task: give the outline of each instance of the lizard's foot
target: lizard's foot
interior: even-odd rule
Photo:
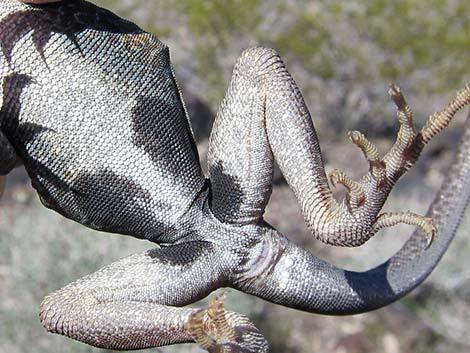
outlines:
[[[187,329],[198,344],[204,349],[211,353],[234,352],[257,353],[268,352],[268,344],[265,338],[247,317],[238,313],[225,311],[223,304],[225,295],[222,296],[213,298],[208,309],[203,309],[191,315],[188,320]]]
[[[388,194],[396,182],[416,161],[425,144],[434,136],[447,126],[455,113],[470,102],[470,84],[468,84],[459,92],[445,109],[430,116],[422,130],[418,134],[413,125],[413,115],[410,108],[398,87],[394,85],[390,86],[389,94],[397,107],[397,114],[400,126],[395,143],[382,159],[375,145],[366,138],[362,133],[355,131],[349,132],[349,137],[354,144],[359,147],[367,160],[369,165],[368,173],[358,182],[352,180],[343,172],[337,169],[330,173],[330,178],[332,185],[341,184],[348,190],[344,202],[345,209],[358,219],[370,217],[370,211],[375,210],[379,211]],[[427,238],[428,247],[437,233],[437,229],[430,218],[423,217],[410,212],[401,213],[384,213],[376,217],[369,231],[365,231],[358,237],[346,240],[342,245],[360,245],[366,241],[381,228],[392,226],[401,223],[417,226],[423,231]]]

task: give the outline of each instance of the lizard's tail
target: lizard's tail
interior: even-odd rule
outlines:
[[[438,228],[438,236],[427,250],[425,238],[417,229],[410,238],[399,251],[383,264],[364,272],[347,271],[336,267],[318,258],[282,237],[283,249],[279,259],[267,275],[247,282],[238,287],[246,292],[253,294],[273,302],[305,311],[327,314],[342,315],[360,313],[380,308],[399,299],[416,287],[430,274],[441,258],[455,234],[470,198],[470,113],[469,111],[464,133],[461,138],[455,160],[449,171],[441,189],[429,210],[427,215],[433,219]]]

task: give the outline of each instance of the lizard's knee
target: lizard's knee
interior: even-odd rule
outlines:
[[[244,50],[238,59],[234,71],[237,71],[242,74],[251,79],[260,80],[264,78],[271,78],[272,72],[285,71],[285,66],[279,55],[274,49],[262,47],[253,47]]]
[[[61,309],[60,304],[56,299],[56,294],[52,293],[45,297],[41,303],[39,317],[41,322],[43,326],[48,332],[55,333],[62,333],[62,328],[60,324],[62,318],[61,311],[64,309]]]
[[[86,309],[93,305],[97,304],[97,300],[89,293],[78,294],[70,290],[63,290],[68,287],[64,287],[66,288],[50,294],[45,297],[40,305],[40,309],[39,318],[44,328],[49,332],[69,336],[78,329],[77,324],[77,317],[82,317],[86,316]]]

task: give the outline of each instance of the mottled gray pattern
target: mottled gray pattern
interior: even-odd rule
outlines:
[[[413,129],[410,110],[396,86],[389,91],[397,107],[401,127],[395,144],[383,159],[361,134],[352,135],[353,142],[362,149],[372,168],[358,183],[337,170],[334,179],[350,190],[341,204],[334,200],[325,175],[320,149],[311,118],[297,86],[274,50],[262,48],[247,49],[236,63],[230,87],[218,113],[209,142],[209,179],[202,174],[187,115],[172,70],[167,47],[153,36],[142,31],[137,26],[87,2],[69,0],[41,6],[27,6],[16,0],[0,1],[0,174],[6,174],[14,165],[14,153],[20,156],[44,205],[91,228],[144,238],[159,244],[158,248],[122,259],[47,296],[41,305],[40,318],[46,329],[106,349],[138,349],[194,341],[210,352],[268,352],[267,340],[244,315],[223,310],[221,299],[215,300],[208,309],[180,308],[201,299],[219,287],[232,287],[276,303],[311,312],[343,315],[376,309],[400,298],[421,282],[435,266],[453,236],[470,195],[470,117],[457,159],[441,192],[428,214],[435,220],[408,213],[378,215],[394,183],[412,165],[427,142],[448,124],[455,112],[470,102],[470,85],[466,86],[443,112],[433,117],[417,135]],[[335,245],[354,246],[364,243],[381,228],[401,222],[419,226],[426,234],[416,231],[402,249],[386,263],[362,274],[341,270],[317,258],[265,223],[262,217],[271,193],[274,159],[297,197],[303,215],[316,238]],[[436,224],[440,234],[426,251],[426,238],[434,234]]]

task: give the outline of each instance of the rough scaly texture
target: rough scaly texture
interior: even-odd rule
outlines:
[[[332,198],[312,120],[297,86],[274,49],[254,48],[246,50],[236,63],[229,89],[218,113],[210,139],[208,179],[202,174],[185,107],[172,71],[167,46],[133,24],[87,2],[67,0],[44,5],[26,5],[16,0],[0,1],[0,174],[6,174],[14,165],[16,155],[20,156],[44,205],[90,228],[144,238],[161,245],[157,248],[122,259],[47,296],[41,305],[40,318],[46,329],[106,349],[136,349],[194,341],[210,352],[266,352],[269,348],[263,336],[244,315],[225,311],[219,297],[206,309],[183,308],[220,287],[232,287],[293,308],[325,314],[351,314],[379,308],[403,296],[421,282],[438,262],[455,232],[470,195],[470,129],[467,123],[457,159],[426,218],[412,213],[378,214],[395,182],[415,162],[426,143],[449,123],[455,113],[470,101],[470,84],[460,91],[445,110],[431,116],[422,131],[416,132],[412,123],[412,113],[398,87],[392,86],[389,93],[397,107],[400,130],[395,144],[383,158],[361,132],[351,132],[350,137],[370,163],[369,173],[356,182],[337,169],[330,174],[333,183],[345,185],[349,192],[341,203]],[[316,238],[333,245],[356,246],[365,242],[381,228],[403,222],[419,227],[402,249],[386,263],[364,273],[344,271],[322,261],[293,243],[263,221],[263,213],[270,196],[274,159],[297,197],[303,215]]]

